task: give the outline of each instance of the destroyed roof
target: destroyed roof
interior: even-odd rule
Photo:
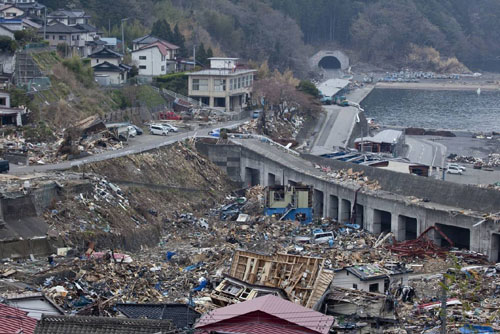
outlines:
[[[403,266],[399,265],[395,265],[383,266],[376,264],[364,264],[362,265],[357,265],[343,268],[337,271],[345,270],[359,278],[361,281],[368,280],[375,280],[388,277],[391,275],[398,275],[406,273],[413,272],[411,270],[407,269]]]
[[[300,327],[320,333],[329,333],[330,328],[334,321],[333,317],[324,315],[320,313],[291,302],[272,295],[267,295],[252,300],[232,305],[214,310],[203,315],[194,328],[202,328],[211,325],[254,312],[262,312]],[[237,328],[243,324],[238,324]]]
[[[27,312],[21,310],[17,308],[11,307],[0,303],[0,333],[5,334],[17,334],[21,333],[26,334],[33,334],[36,326],[37,320],[33,318],[27,316]]]
[[[164,334],[173,333],[177,332],[173,325],[170,321],[160,320],[138,319],[118,318],[63,316],[46,316],[44,315],[36,327],[34,334],[86,334],[90,333],[95,334],[113,334],[117,333],[124,334],[155,334],[159,333]]]
[[[175,325],[179,329],[192,327],[195,322],[201,315],[201,314],[188,305],[182,304],[128,304],[121,303],[116,305],[116,308],[128,318],[143,319],[171,320]]]

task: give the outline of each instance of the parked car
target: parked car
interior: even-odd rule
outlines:
[[[209,132],[209,136],[215,137],[218,138],[220,137],[220,130],[221,129],[217,128],[215,129],[214,129]]]
[[[254,119],[258,119],[263,111],[261,110],[254,110],[252,113],[252,118]]]
[[[168,128],[165,127],[160,125],[151,125],[150,128],[150,134],[155,135],[159,135],[166,136],[169,132]]]
[[[9,161],[5,160],[0,160],[0,173],[5,173],[9,172],[10,168],[9,163]]]
[[[178,132],[179,130],[178,128],[168,123],[164,123],[161,125],[168,128],[170,132]]]
[[[333,242],[335,238],[334,233],[330,231],[325,231],[321,229],[315,229],[311,232],[311,236],[298,236],[294,238],[294,241],[298,243],[322,244],[329,243]]]
[[[448,163],[448,168],[451,167],[455,167],[459,169],[463,172],[467,171],[466,170],[466,167],[455,163],[450,163],[449,165]]]
[[[450,174],[455,174],[462,175],[463,173],[461,169],[455,166],[449,166],[447,170],[447,173]]]
[[[137,134],[137,132],[135,128],[133,127],[135,126],[129,125],[128,127],[128,131],[129,137],[133,137],[132,138],[136,136]]]
[[[135,129],[135,130],[137,134],[138,135],[142,135],[144,131],[143,130],[143,129],[133,124],[130,125]]]

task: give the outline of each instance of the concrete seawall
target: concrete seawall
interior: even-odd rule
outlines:
[[[365,171],[369,178],[378,180],[382,187],[379,191],[368,188],[360,188],[359,184],[340,180],[326,180],[321,172],[313,167],[311,163],[300,158],[292,156],[261,143],[248,141],[240,141],[240,145],[214,145],[198,143],[198,147],[208,158],[227,172],[234,181],[242,181],[249,186],[259,184],[263,185],[303,183],[314,187],[314,214],[318,217],[330,217],[342,222],[351,220],[354,208],[357,213],[355,221],[369,231],[375,233],[391,230],[398,240],[414,239],[429,226],[439,225],[458,246],[487,254],[493,262],[499,260],[500,238],[497,223],[487,219],[478,225],[485,215],[500,211],[499,194],[488,190],[455,184],[437,180],[431,180],[392,172],[382,173]],[[437,244],[446,245],[440,235],[431,235]],[[339,166],[330,165],[334,169],[342,169],[351,168],[350,163]],[[418,199],[422,194],[434,193],[425,201]],[[323,165],[329,165],[326,161],[314,160]],[[359,189],[356,203],[356,193]]]

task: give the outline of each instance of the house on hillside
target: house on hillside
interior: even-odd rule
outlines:
[[[0,91],[0,126],[9,125],[22,126],[23,124],[22,120],[22,116],[26,114],[27,110],[24,108],[11,108],[10,94],[6,92]]]
[[[45,29],[39,29],[38,33],[45,36],[45,40],[48,41],[50,47],[56,47],[60,44],[66,44],[70,49],[72,53],[76,53],[82,57],[86,57],[92,52],[95,45],[95,40],[99,38],[97,29],[91,25],[85,24],[66,25],[59,22],[57,22],[45,27]]]
[[[130,71],[131,67],[122,63],[123,59],[123,55],[105,47],[97,51],[96,51],[89,56],[96,80],[100,85],[120,85],[126,82],[128,78],[128,72]]]
[[[239,111],[246,107],[252,92],[254,77],[256,70],[248,69],[242,67],[238,65],[238,58],[210,58],[210,68],[195,72],[188,73],[189,80],[188,85],[188,93],[189,97],[196,99],[211,107],[220,108],[226,111]]]
[[[157,37],[150,35],[146,35],[133,40],[133,50],[136,50],[141,48],[152,44],[158,42],[164,42],[163,40]]]
[[[65,9],[59,9],[47,15],[47,21],[48,25],[57,23],[61,23],[68,26],[73,26],[79,24],[89,24],[91,17],[85,11],[78,9],[71,9],[73,10]]]
[[[132,51],[132,60],[138,66],[140,76],[150,77],[162,75],[176,71],[176,57],[179,47],[165,41],[159,40],[143,46]]]
[[[334,322],[334,318],[272,295],[267,295],[255,299],[235,304],[208,312],[199,319],[195,326],[195,334],[222,333],[257,334],[263,333],[284,334],[328,334]]]
[[[24,11],[13,4],[8,4],[6,5],[0,5],[0,17],[3,18],[10,19],[20,17],[24,15]]]

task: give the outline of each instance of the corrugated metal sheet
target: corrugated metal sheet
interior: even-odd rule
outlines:
[[[37,320],[27,316],[27,313],[16,308],[12,307],[2,304],[0,304],[0,333],[5,334],[16,334],[21,332],[21,329],[23,334],[33,334],[36,326]]]
[[[198,328],[217,323],[222,323],[233,318],[253,312],[259,311],[289,322],[290,323],[306,328],[318,333],[328,333],[333,322],[334,318],[285,300],[272,295],[267,295],[256,299],[241,303],[232,305],[212,311],[202,316],[195,327]],[[255,321],[255,319],[248,319],[251,320]]]

